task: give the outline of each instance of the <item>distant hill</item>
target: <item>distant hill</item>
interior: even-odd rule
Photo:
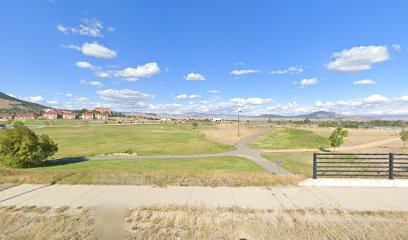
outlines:
[[[18,99],[10,96],[1,92],[0,93],[0,113],[10,113],[14,114],[29,113],[38,113],[47,108],[50,108],[43,105],[38,104]]]
[[[289,118],[316,119],[338,119],[349,118],[353,116],[348,116],[339,114],[334,112],[322,111],[317,111],[319,112],[315,112],[308,114],[299,115],[289,116],[280,115],[270,114],[263,114],[258,117],[262,118]]]

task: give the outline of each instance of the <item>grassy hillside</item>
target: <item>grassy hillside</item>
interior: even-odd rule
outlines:
[[[48,107],[38,104],[25,101],[15,98],[1,92],[0,93],[0,113],[10,113],[14,114],[27,113],[38,113],[42,111],[44,109],[48,108]]]

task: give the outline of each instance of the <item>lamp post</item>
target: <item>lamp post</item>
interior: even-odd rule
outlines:
[[[240,138],[240,114],[241,110],[239,110],[238,113],[238,126],[237,130],[238,134],[238,138]]]

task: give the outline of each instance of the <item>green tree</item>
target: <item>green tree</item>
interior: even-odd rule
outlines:
[[[341,126],[339,127],[337,127],[329,137],[328,140],[330,141],[331,145],[334,149],[335,152],[336,150],[336,148],[342,145],[344,141],[344,138],[348,136],[348,131],[343,129]]]
[[[406,147],[406,143],[408,140],[408,130],[402,130],[399,134],[402,141],[403,141],[404,147],[404,148]]]
[[[193,122],[192,124],[192,128],[195,129],[199,128],[198,127],[198,123],[197,122]]]
[[[303,122],[303,124],[308,124],[308,125],[312,123],[310,119],[306,118]]]
[[[12,128],[4,130],[0,136],[0,160],[7,166],[17,168],[35,167],[41,165],[42,161],[55,154],[58,150],[58,146],[46,135],[36,135],[34,131],[24,126],[23,122],[15,122]]]

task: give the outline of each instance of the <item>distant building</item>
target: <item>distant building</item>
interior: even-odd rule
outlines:
[[[220,118],[212,118],[211,121],[214,122],[221,122],[224,121]]]
[[[0,119],[3,120],[12,120],[13,119],[13,115],[12,114],[4,113],[2,114],[0,114]]]
[[[81,117],[83,120],[92,120],[94,119],[93,114],[92,112],[86,112],[82,114]]]
[[[109,115],[106,113],[98,113],[95,115],[96,119],[101,120],[108,120]]]
[[[33,120],[35,119],[35,115],[33,114],[17,114],[19,115],[16,115],[15,114],[14,119],[19,120]]]
[[[53,110],[48,110],[48,109],[43,113],[43,117],[46,119],[50,120],[54,120],[58,119],[58,111],[51,109]]]
[[[105,113],[112,114],[112,112],[110,108],[94,108],[94,110],[100,112],[101,113]]]
[[[68,111],[62,111],[62,118],[65,119],[70,120],[74,120],[76,118],[76,114],[72,112]]]

